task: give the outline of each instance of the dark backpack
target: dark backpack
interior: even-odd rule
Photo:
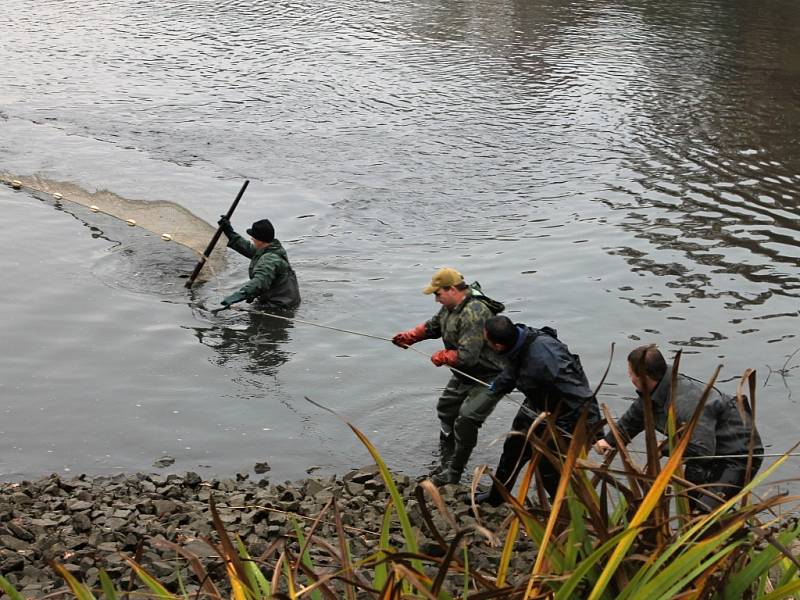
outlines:
[[[490,298],[483,293],[480,285],[477,281],[472,283],[469,287],[471,291],[471,298],[481,301],[487,306],[494,315],[497,315],[505,310],[505,305],[501,302]]]

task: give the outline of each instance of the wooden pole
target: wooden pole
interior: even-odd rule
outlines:
[[[191,288],[218,241],[222,233],[222,228],[219,227],[212,238],[201,258],[185,285],[186,288]],[[239,202],[249,183],[247,179],[243,184],[239,192],[226,214],[227,219],[231,218]]]

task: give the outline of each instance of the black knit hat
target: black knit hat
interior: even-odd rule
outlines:
[[[251,228],[247,229],[247,234],[256,239],[263,242],[268,243],[273,241],[275,237],[274,227],[268,219],[263,219],[253,223]]]

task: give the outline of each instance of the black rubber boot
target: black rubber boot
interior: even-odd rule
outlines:
[[[446,470],[452,457],[455,446],[455,437],[453,432],[447,434],[440,430],[439,448],[440,462],[431,472],[431,475],[435,475],[441,473]]]
[[[493,507],[499,507],[504,501],[501,495],[494,486],[488,491],[479,493],[475,495],[475,504],[483,504],[485,503]]]
[[[438,486],[450,484],[458,484],[474,447],[469,447],[463,446],[456,442],[452,456],[447,468],[432,478],[433,483]]]

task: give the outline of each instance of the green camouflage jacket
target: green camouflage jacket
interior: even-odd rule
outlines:
[[[458,358],[455,368],[486,382],[491,381],[505,366],[506,360],[486,344],[483,335],[485,321],[505,308],[502,304],[483,295],[478,284],[474,283],[470,287],[463,302],[451,310],[444,307],[432,318],[425,323],[427,338],[442,338],[446,349],[457,350]]]
[[[243,255],[251,259],[249,267],[249,274],[250,280],[239,289],[247,296],[248,301],[258,300],[262,303],[282,307],[289,307],[296,306],[300,301],[299,288],[295,274],[289,262],[287,253],[278,240],[273,240],[268,247],[257,250],[253,244],[237,233],[233,232],[229,238],[228,246]]]

